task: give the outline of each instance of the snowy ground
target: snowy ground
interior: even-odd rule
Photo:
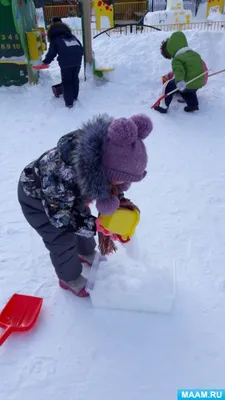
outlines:
[[[160,58],[159,46],[166,33],[155,33],[146,35],[100,37],[93,42],[99,63],[115,66],[115,70],[108,85],[96,87],[93,81],[84,82],[81,74],[80,101],[76,108],[67,111],[62,100],[54,98],[51,92],[51,84],[61,81],[57,64],[42,72],[39,86],[16,88],[0,88],[1,144],[0,149],[1,193],[0,216],[0,309],[15,291],[44,297],[43,310],[34,330],[29,333],[11,336],[0,350],[0,398],[10,400],[60,400],[64,398],[68,400],[150,400],[175,400],[178,387],[223,387],[225,347],[224,336],[225,274],[225,222],[224,213],[225,191],[225,163],[224,154],[225,74],[210,79],[208,86],[199,92],[200,112],[193,115],[186,115],[181,104],[174,102],[168,115],[160,115],[148,108],[159,97],[162,75],[170,71],[170,62]],[[54,146],[61,135],[79,127],[80,123],[95,114],[107,111],[117,117],[142,112],[152,116],[155,129],[147,141],[149,160],[146,180],[130,189],[129,195],[141,210],[142,219],[138,231],[138,237],[141,247],[149,256],[168,264],[175,258],[177,270],[177,290],[173,313],[166,315],[94,309],[89,299],[79,299],[59,288],[51,263],[41,241],[24,220],[17,202],[16,192],[18,177],[23,167],[46,150]],[[225,35],[221,33],[191,31],[187,33],[191,47],[199,50],[212,71],[224,68]],[[151,277],[152,260],[148,266]]]

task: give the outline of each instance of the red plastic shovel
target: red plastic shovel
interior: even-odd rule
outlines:
[[[18,294],[14,294],[8,302],[0,314],[0,327],[4,329],[3,333],[0,336],[0,346],[4,343],[11,333],[16,332],[21,332],[30,330],[34,325],[37,319],[41,309],[43,301],[43,299],[38,297],[24,295]]]
[[[49,68],[49,65],[43,64],[40,65],[31,67],[35,70],[41,70]]]
[[[151,107],[152,109],[158,106],[162,100],[169,96],[170,95],[178,91],[178,88],[177,88],[169,93],[165,94],[158,99]],[[191,83],[209,72],[209,70],[206,71],[194,78],[187,82],[186,81],[186,85],[187,85]]]

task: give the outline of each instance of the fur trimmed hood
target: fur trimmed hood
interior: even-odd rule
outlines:
[[[162,41],[160,49],[162,56],[167,59],[171,59],[172,58],[170,54],[168,53],[167,48],[167,44],[169,39],[165,39],[167,40]]]
[[[75,131],[63,136],[58,142],[57,146],[65,163],[73,168],[76,176],[76,181],[83,197],[87,199],[97,200],[105,200],[111,197],[111,188],[106,176],[103,161],[104,152],[106,144],[108,128],[113,120],[114,119],[106,114],[98,116],[84,124],[83,125],[80,130]]]

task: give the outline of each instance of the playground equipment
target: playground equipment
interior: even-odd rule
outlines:
[[[35,6],[32,0],[0,0],[0,86],[6,86],[15,85],[20,86],[28,83],[36,83],[38,80],[39,73],[33,70],[32,66],[37,65],[41,63],[41,57],[47,46],[44,28],[38,28]]]
[[[105,3],[101,0],[93,0],[92,2],[92,6],[94,10],[95,16],[96,25],[96,29],[99,30],[102,28],[101,18],[103,17],[107,17],[109,22],[109,26],[110,28],[114,26],[114,18],[113,7],[111,4],[110,6]]]
[[[107,80],[107,75],[108,73],[113,71],[114,69],[110,67],[110,68],[99,67],[96,61],[95,55],[92,46],[91,22],[91,6],[92,8],[91,2],[88,2],[84,0],[81,0],[80,7],[82,23],[82,31],[84,50],[84,61],[85,79],[86,81],[86,67],[87,63],[91,68],[93,74],[96,79],[105,80]]]
[[[40,67],[42,63],[42,56],[47,47],[45,28],[38,27],[35,7],[32,0],[0,0],[0,86],[8,86],[15,85],[20,86],[29,83],[33,84],[38,82]],[[81,0],[81,13],[83,41],[85,52],[84,62],[85,68],[85,80],[86,78],[86,65],[89,64],[96,79],[106,79],[106,74],[114,70],[109,68],[98,67],[92,47],[91,22],[91,2]],[[103,11],[99,10],[100,14]],[[109,9],[109,16],[111,12]]]

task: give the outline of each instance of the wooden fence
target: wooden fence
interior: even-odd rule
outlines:
[[[52,17],[56,16],[61,18],[72,17],[76,17],[78,14],[78,3],[72,3],[74,4],[58,5],[45,5],[43,8],[44,17],[45,23],[46,26],[50,24],[51,22]]]
[[[146,1],[142,1],[140,2],[119,2],[121,3],[114,2],[114,17],[115,25],[122,22],[126,23],[128,21],[134,22],[138,22],[145,14],[148,9],[148,6]]]

